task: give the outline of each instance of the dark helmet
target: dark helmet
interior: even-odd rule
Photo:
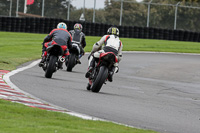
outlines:
[[[81,31],[82,31],[82,27],[83,28],[81,24],[77,23],[74,25],[74,30],[77,29]]]
[[[107,32],[107,34],[111,35],[115,35],[119,36],[119,29],[117,27],[113,27],[113,26],[109,28]]]

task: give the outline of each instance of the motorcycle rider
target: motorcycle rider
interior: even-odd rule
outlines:
[[[122,47],[123,47],[122,43],[119,38],[119,29],[117,27],[113,26],[109,28],[107,32],[107,35],[105,35],[97,42],[93,45],[93,49],[92,49],[91,53],[88,58],[89,60],[88,70],[86,74],[85,75],[86,78],[89,78],[91,74],[95,65],[95,61],[98,61],[99,58],[101,53],[109,52],[113,52],[116,56],[118,60],[118,62],[114,64],[114,65],[111,71],[109,71],[108,79],[111,83],[113,78],[112,78],[114,73],[117,73],[119,69],[118,66],[119,62],[121,61],[122,55]],[[103,49],[101,49],[103,44],[105,44],[104,45]]]
[[[85,53],[84,50],[85,45],[86,47],[85,35],[82,31],[82,27],[83,28],[81,24],[80,23],[76,23],[74,26],[74,30],[70,30],[69,33],[71,34],[72,38],[72,43],[77,43],[79,45],[80,49],[80,55],[78,61],[77,59],[77,63],[81,64],[80,59],[84,54]]]
[[[52,30],[44,39],[43,43],[41,44],[43,45],[42,50],[42,59],[40,63],[39,62],[39,67],[42,67],[43,66],[47,56],[47,53],[46,48],[51,45],[57,44],[61,46],[64,50],[65,48],[63,57],[64,59],[66,55],[69,55],[69,53],[68,49],[71,48],[71,42],[72,38],[70,33],[69,33],[67,29],[67,25],[63,22],[59,22],[61,23],[58,23],[57,28]],[[62,69],[62,63],[60,63],[58,67]]]

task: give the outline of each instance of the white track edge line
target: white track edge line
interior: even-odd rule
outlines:
[[[69,109],[63,108],[58,106],[45,101],[34,96],[20,89],[14,84],[10,81],[10,77],[18,73],[19,72],[23,71],[32,67],[36,65],[40,62],[40,58],[39,60],[37,60],[33,62],[27,66],[20,68],[19,68],[8,73],[3,76],[4,81],[12,88],[18,91],[23,93],[24,94],[28,96],[44,103],[46,103],[52,106],[57,108],[59,110],[67,111],[63,113],[71,114],[70,115],[78,117],[83,119],[90,120],[96,120],[107,121],[99,118],[86,115],[78,113],[71,111],[67,110]]]

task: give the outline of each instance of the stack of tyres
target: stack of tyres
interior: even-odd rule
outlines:
[[[160,29],[159,28],[155,28],[154,31],[154,39],[160,39]]]
[[[138,27],[139,29],[139,34],[138,32],[139,36],[137,37],[141,38],[144,38],[144,28],[142,27]]]
[[[88,37],[90,34],[90,29],[91,31],[90,23],[86,22],[85,21],[85,26],[86,30],[85,33]]]
[[[190,34],[189,41],[193,41],[194,39],[194,32],[190,32]]]
[[[184,31],[183,30],[179,30],[179,41],[183,41],[184,39]]]
[[[164,29],[163,32],[163,39],[165,40],[169,40],[169,30],[168,29]]]
[[[20,18],[16,18],[15,31],[16,32],[20,32],[21,26],[21,19]]]
[[[12,23],[12,19],[13,18],[9,17],[7,19],[6,31],[11,31],[12,27],[11,28]]]
[[[96,23],[96,29],[94,30],[95,34],[95,36],[101,36],[101,24],[100,23]]]
[[[35,20],[36,27],[35,25],[35,33],[40,33],[40,20],[41,19],[37,18]]]
[[[25,32],[29,32],[30,34],[31,30],[31,18],[26,18],[26,23]]]
[[[2,22],[3,24],[2,19],[4,18],[0,17],[0,30],[1,32],[3,28],[2,27]]]
[[[149,39],[149,28],[148,27],[144,27],[144,37],[145,39]]]
[[[139,38],[139,28],[140,27],[134,26],[134,35],[133,33],[134,38]]]
[[[9,22],[9,17],[3,17],[2,22],[2,31],[8,31],[8,27],[10,23]]]
[[[159,38],[157,39],[162,39],[163,41],[164,37],[164,30],[160,28],[158,30]]]
[[[104,24],[100,23],[98,25],[98,30],[99,32],[97,36],[103,36],[105,34],[102,34],[103,30],[103,25]]]
[[[200,33],[198,33],[198,37],[199,36],[197,40],[198,40],[199,43],[200,41]]]
[[[105,24],[101,23],[100,26],[100,36],[104,36],[102,35],[106,34],[107,30],[105,28]]]
[[[174,36],[173,40],[174,40],[178,41],[179,39],[179,31],[177,30],[172,31],[174,32]]]
[[[96,23],[91,23],[91,30],[92,28],[91,32],[91,36],[95,36],[97,31]]]
[[[30,25],[30,32],[32,33],[36,33],[36,24],[37,26],[36,21],[37,18],[32,18],[34,17],[30,18],[30,22],[32,22],[28,25]]]
[[[154,37],[154,28],[151,28],[150,26],[149,31],[149,39],[153,39]]]
[[[49,29],[50,25],[50,18],[44,18],[44,33],[46,33],[46,34],[50,32],[49,30],[50,28]]]
[[[126,27],[128,28],[129,33],[128,37],[131,38],[133,38],[133,27],[131,26]]]
[[[184,33],[184,37],[183,41],[189,41],[190,36],[190,32],[189,31],[185,31]]]
[[[120,32],[119,36],[121,37],[125,37],[125,31],[123,26],[118,26],[118,28]]]
[[[128,26],[124,26],[124,37],[129,38],[130,37],[129,33],[130,35],[130,31]]]
[[[107,31],[109,27],[107,24],[102,24],[102,31],[103,35],[107,34]]]
[[[198,32],[195,32],[194,35],[193,41],[196,42],[198,42],[199,37],[200,37]]]
[[[174,34],[173,30],[169,30],[169,40],[173,40],[174,36]]]
[[[50,18],[50,19],[49,32],[54,28],[55,28],[56,25],[55,20],[56,19]]]
[[[85,22],[81,22],[81,23],[83,27],[82,31],[85,33],[86,29],[85,24]]]
[[[39,28],[40,26],[39,31],[39,33],[44,33],[44,28],[45,30],[44,26],[45,28],[45,19],[43,18],[38,18],[40,19]]]
[[[20,28],[20,32],[25,32],[26,24],[26,18],[19,18],[21,19]]]
[[[67,28],[69,31],[74,29],[74,26],[76,22],[74,21],[62,20],[59,22],[63,22],[67,24]]]
[[[11,17],[11,31],[14,32],[16,28],[16,19],[18,18],[15,17]]]

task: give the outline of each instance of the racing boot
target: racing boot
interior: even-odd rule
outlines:
[[[77,64],[81,64],[81,63],[80,59],[77,59]]]
[[[44,65],[45,60],[46,61],[47,52],[43,50],[42,53],[41,58],[42,56],[42,58],[39,64],[39,67],[43,67]]]
[[[89,67],[87,73],[85,75],[86,78],[89,78],[93,70],[93,67]]]
[[[43,56],[39,64],[39,67],[43,67],[44,65],[45,60],[46,62],[46,57],[44,56]]]
[[[90,64],[90,65],[87,72],[86,71],[85,77],[88,78],[89,78],[92,72],[95,65],[95,58],[94,57],[90,57],[92,58]]]
[[[108,77],[108,81],[112,82],[113,80],[113,76],[115,69],[115,67],[113,67],[111,71],[109,71]]]

